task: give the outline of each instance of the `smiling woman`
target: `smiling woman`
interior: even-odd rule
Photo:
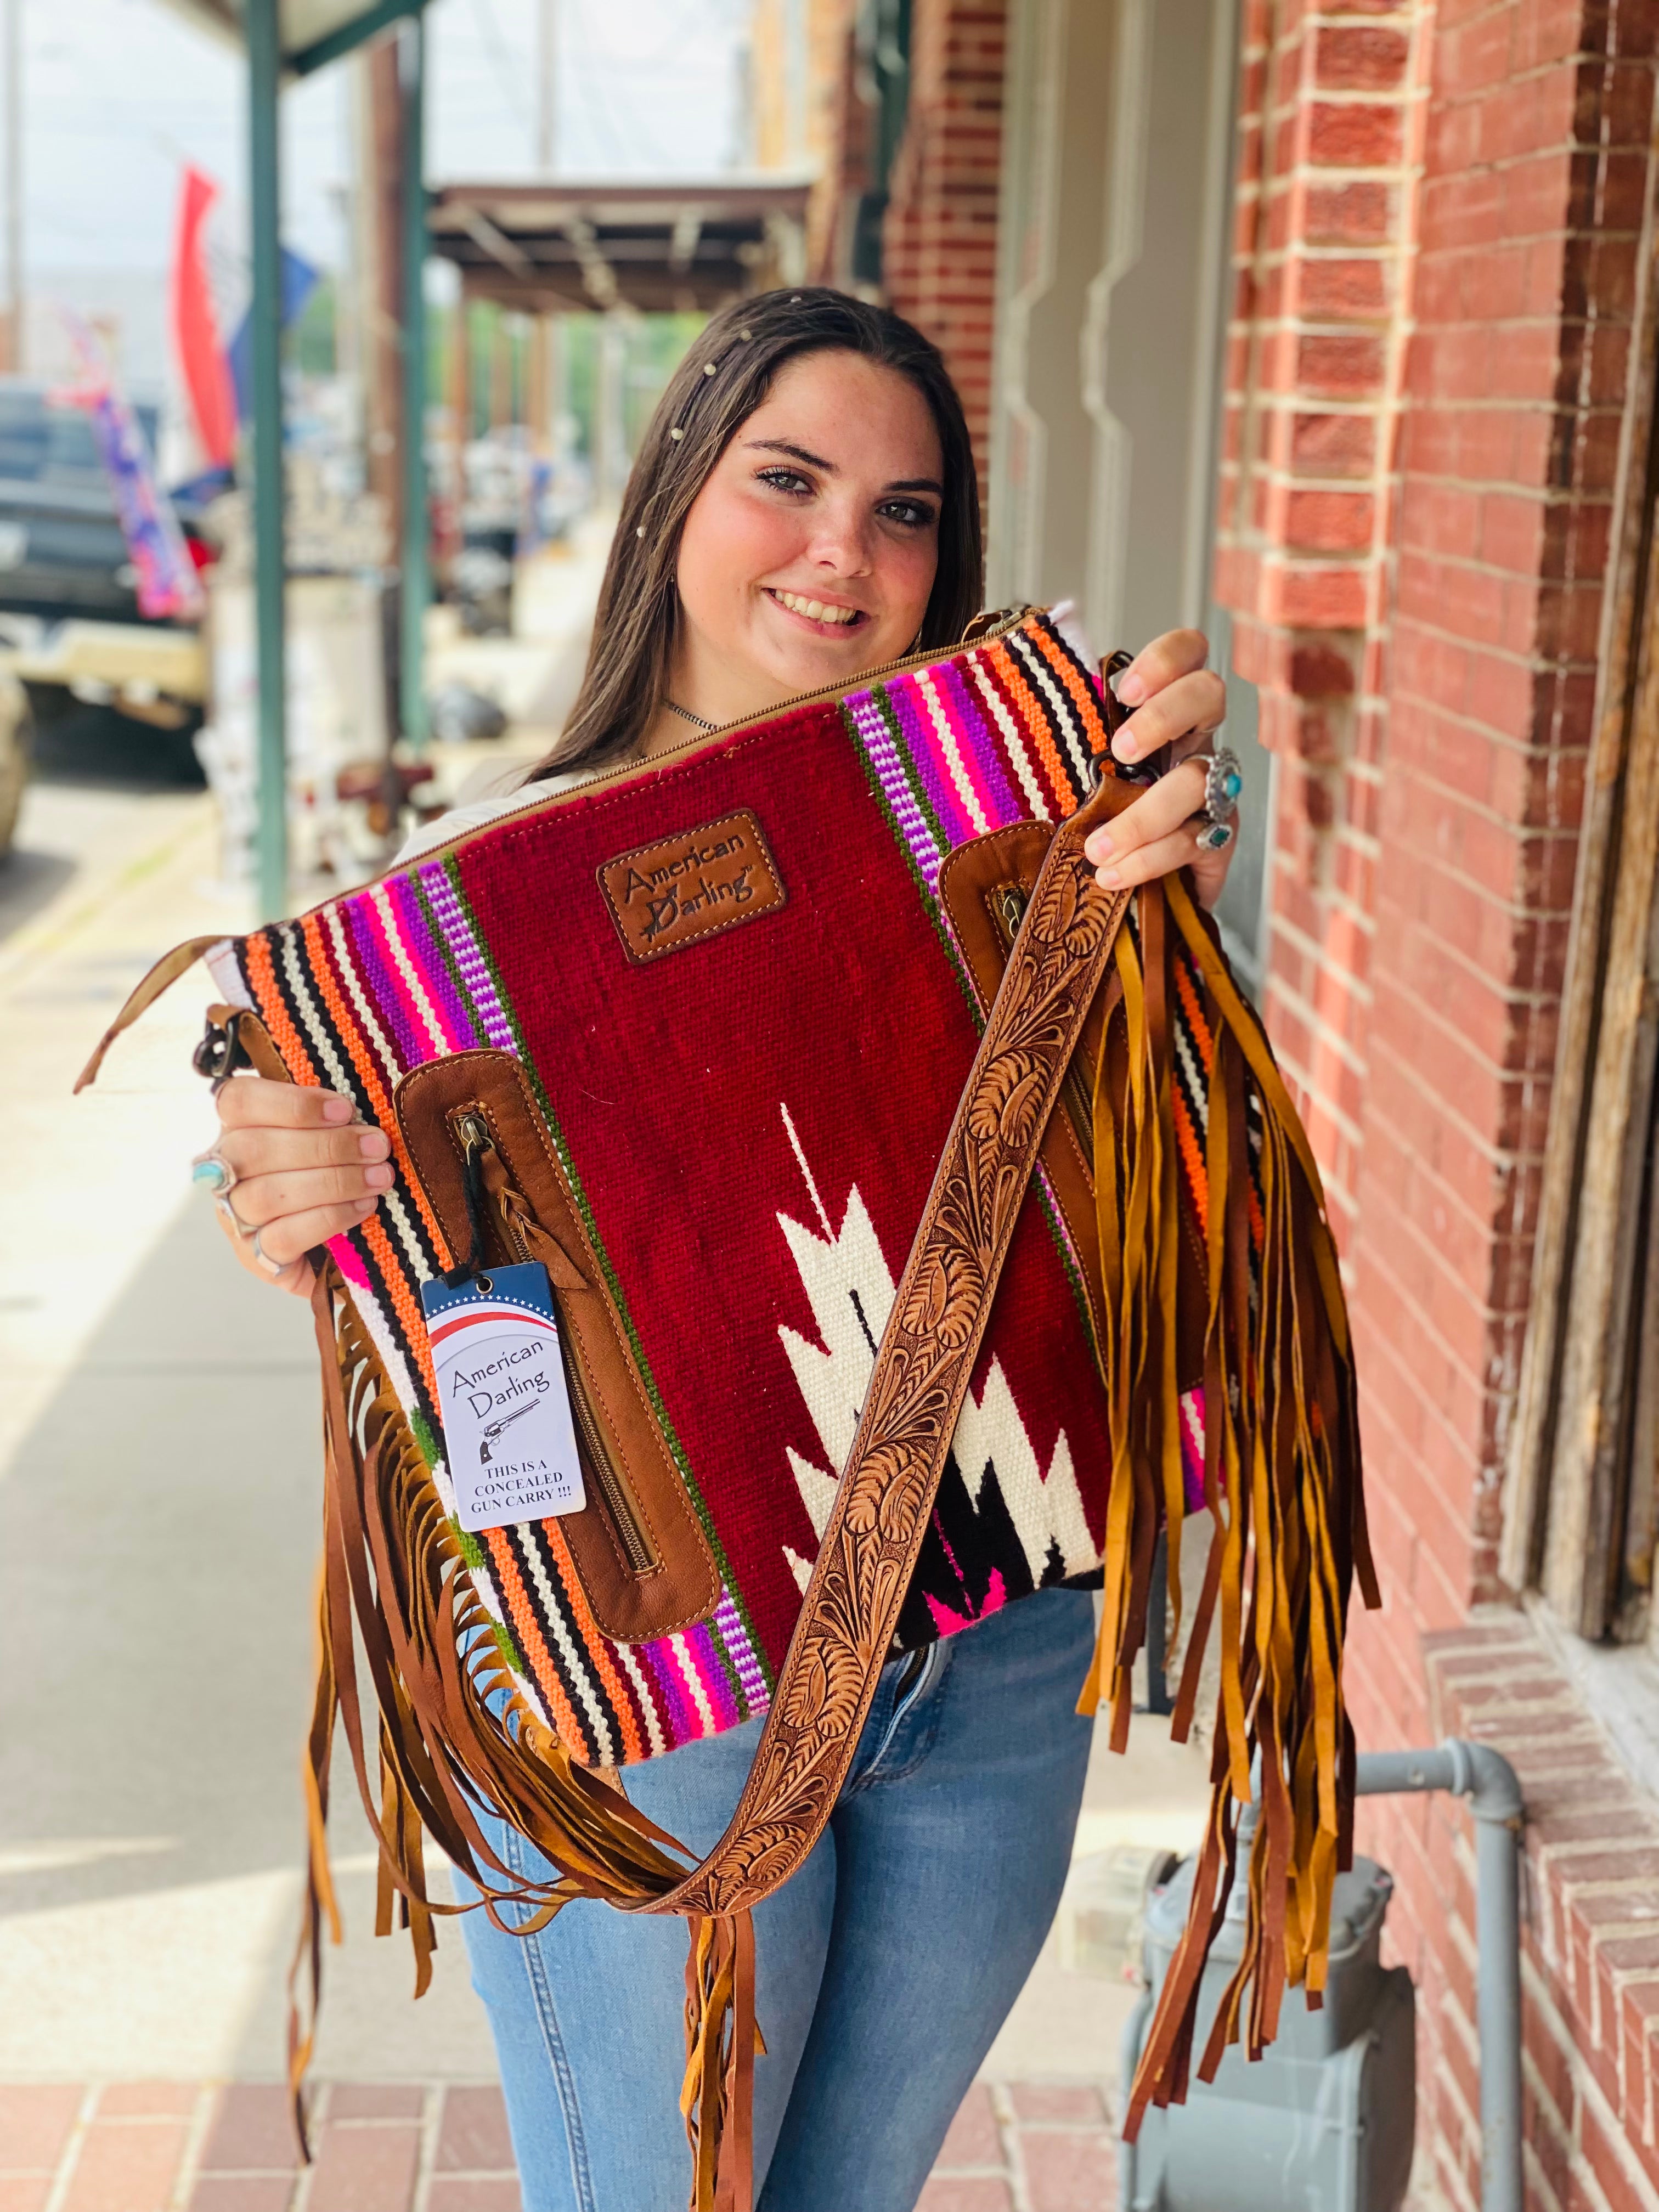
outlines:
[[[934,975],[935,927],[915,904],[918,846],[880,844],[903,896],[890,915],[865,880],[861,915],[873,959],[714,983],[723,1043],[716,1093],[673,1079],[668,1040],[689,1027],[696,1060],[710,1058],[694,1000],[657,959],[763,915],[830,943],[882,789],[861,749],[837,803],[808,705],[884,679],[911,649],[947,663],[980,604],[981,537],[976,477],[962,408],[935,348],[887,310],[806,288],[745,301],[710,321],[659,404],[625,495],[581,689],[562,740],[515,799],[453,813],[426,835],[447,848],[494,813],[564,799],[613,762],[619,775],[572,804],[607,842],[542,875],[517,858],[537,923],[563,932],[532,957],[533,991],[650,1076],[600,1109],[623,1146],[629,1188],[666,1165],[649,1240],[692,1257],[693,1287],[657,1303],[700,1402],[736,1423],[744,1465],[768,1466],[755,1424],[771,1400],[763,1360],[787,1355],[830,1463],[846,1460],[887,1310],[907,1310],[892,1277],[916,1218],[906,1205],[884,1251],[872,1177],[889,1172],[913,1066],[924,1098],[965,1015],[955,964]],[[734,2120],[714,2197],[714,2119],[694,2095],[698,2204],[747,2212],[750,2151],[762,2212],[911,2212],[953,2114],[1041,1946],[1065,1880],[1091,1735],[1075,1702],[1095,1642],[1090,1544],[1063,1425],[1033,1443],[995,1355],[968,1419],[975,1516],[986,1515],[984,1598],[963,1613],[957,1560],[947,1607],[905,1575],[921,1626],[903,1656],[880,1662],[890,1630],[867,1638],[878,1668],[845,1787],[817,1768],[827,1827],[799,1869],[755,1907],[764,2061],[752,2075],[752,2135]],[[667,1920],[582,1903],[517,1923],[508,1893],[465,1922],[475,1982],[491,2014],[528,2212],[661,2212],[681,2197],[686,2149],[672,2086],[684,2075],[687,1988],[681,1935]],[[309,1289],[312,1249],[395,1207],[390,1137],[317,1085],[241,1078],[219,1086],[222,1144],[207,1157],[240,1261],[290,1291]],[[1099,822],[1082,849],[1113,887],[1188,868],[1204,903],[1219,889],[1228,853],[1204,846],[1207,743],[1225,701],[1194,631],[1156,638],[1122,671],[1099,735],[1123,763],[1160,755],[1166,772]],[[656,1713],[638,1651],[670,1652],[656,1756],[629,1754],[629,1804],[698,1855],[713,1849],[744,1792],[763,1725],[744,1659],[699,1672],[692,1581],[654,1585],[674,1632],[615,1644],[615,1696]],[[724,1213],[762,1133],[760,1097],[773,1146],[798,1166],[823,1237],[762,1200],[793,1254],[781,1304],[746,1337],[732,1317],[759,1280],[753,1247],[730,1269],[702,1233],[676,1146],[695,1146]],[[778,736],[776,783],[617,831],[613,807],[674,802],[675,776],[760,738],[699,744],[685,726],[764,725]],[[810,1060],[813,1110],[833,1121],[837,1097],[878,1091],[890,1115],[854,1184],[818,1187],[805,1099],[773,1070]],[[648,1585],[666,1556],[596,1428],[586,1462],[612,1512],[607,1555]],[[568,897],[595,876],[636,994],[608,966],[590,1023]],[[1033,1388],[1092,1372],[1059,1263],[1053,1326],[1032,1328]],[[1026,835],[991,733],[951,757],[963,799]],[[554,1893],[562,1880],[520,1826],[480,1809],[488,1862]],[[1098,713],[1102,699],[1057,628],[1005,624],[1045,637],[1030,671]],[[949,720],[930,674],[911,662],[880,714]],[[839,1093],[826,1071],[827,992],[840,990],[857,1079]],[[1049,739],[1055,805],[1070,816],[1087,791],[1083,750],[1070,776]],[[735,1988],[747,1971],[697,1935],[696,1971]],[[959,860],[995,842],[940,796]],[[836,1482],[789,1447],[800,1500],[836,1496]],[[1032,1130],[1030,1071],[989,1119]],[[1049,942],[1038,894],[997,941]],[[693,1988],[695,2087],[711,2050],[702,1984]],[[799,1283],[823,1344],[798,1334]],[[1054,818],[1023,749],[1033,811]],[[720,2067],[749,2067],[738,2026]],[[472,1048],[440,1063],[479,1081]],[[745,1346],[723,1383],[717,1345]],[[795,1063],[775,1050],[784,1030],[803,1041]],[[645,1396],[623,1349],[629,1407]],[[830,888],[821,910],[808,895],[813,869]],[[791,1594],[808,1562],[785,1549]]]
[[[973,456],[959,404],[938,350],[897,316],[830,290],[809,289],[740,301],[710,320],[665,391],[630,477],[601,593],[585,679],[560,740],[532,775],[595,763],[628,750],[658,751],[684,734],[682,715],[711,725],[762,714],[798,693],[842,682],[913,648],[953,644],[979,606],[982,554]]]

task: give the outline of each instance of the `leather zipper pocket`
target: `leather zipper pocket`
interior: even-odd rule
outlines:
[[[479,1224],[489,1261],[536,1260],[548,1267],[588,1499],[582,1511],[560,1516],[557,1523],[599,1628],[618,1643],[647,1641],[712,1614],[721,1594],[718,1572],[696,1512],[655,1418],[627,1334],[520,1061],[507,1054],[485,1050],[464,1053],[413,1069],[398,1085],[394,1103],[405,1145],[452,1252],[464,1256],[472,1242],[466,1194],[469,1152],[483,1198]]]
[[[655,1573],[661,1563],[644,1516],[606,1436],[588,1383],[574,1353],[568,1317],[560,1304],[562,1288],[568,1293],[572,1285],[554,1281],[553,1297],[562,1321],[561,1350],[586,1487],[597,1490],[605,1501],[632,1572],[637,1577]],[[486,1191],[495,1250],[485,1256],[522,1263],[548,1260],[550,1245],[568,1262],[569,1256],[539,1229],[513,1181],[484,1113],[476,1106],[453,1109],[448,1119],[463,1158],[463,1175],[477,1175]]]

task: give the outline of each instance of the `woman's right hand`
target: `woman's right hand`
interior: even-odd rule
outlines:
[[[313,1280],[306,1254],[370,1216],[393,1179],[388,1139],[381,1130],[355,1121],[351,1102],[328,1091],[240,1074],[220,1085],[216,1099],[222,1130],[216,1148],[236,1177],[225,1200],[242,1233],[220,1216],[240,1264],[258,1279],[294,1294],[308,1296]],[[252,1239],[256,1229],[266,1265],[261,1266]]]

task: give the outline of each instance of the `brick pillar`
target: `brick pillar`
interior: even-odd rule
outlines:
[[[1364,20],[1303,11],[1297,0],[1246,0],[1224,440],[1218,520],[1217,595],[1235,613],[1234,665],[1260,688],[1261,738],[1278,756],[1279,791],[1265,1011],[1325,1169],[1338,1232],[1346,1247],[1353,1229],[1372,925],[1393,435],[1402,360],[1423,40],[1421,5],[1366,7]]]
[[[1280,760],[1267,1011],[1328,1171],[1352,1298],[1382,1614],[1355,1617],[1347,1684],[1361,1745],[1432,1741],[1445,1725],[1480,1725],[1425,1674],[1425,1650],[1469,1634],[1469,1608],[1492,1598],[1498,1495],[1526,1308],[1597,650],[1654,101],[1655,0],[1432,0],[1341,17],[1297,13],[1297,0],[1248,0],[1243,145],[1218,583],[1238,619],[1240,665],[1262,686],[1262,731]],[[1475,2203],[1469,1869],[1464,1814],[1402,1801],[1363,1806],[1358,1838],[1400,1881],[1389,1930],[1419,1979],[1421,2167],[1458,2206]],[[1528,2200],[1540,2207],[1656,2205],[1649,2114],[1624,2123],[1632,2153],[1596,2165],[1563,2081],[1589,2082],[1596,1997],[1571,2011],[1545,1924],[1528,1934]],[[1563,1694],[1532,1729],[1527,1785],[1543,1810],[1585,1760]],[[1487,1695],[1537,1690],[1548,1665],[1516,1621]],[[1616,2067],[1601,2111],[1621,2111]]]
[[[1491,1595],[1500,1480],[1525,1320],[1595,667],[1653,100],[1653,0],[1507,1],[1480,12],[1440,9],[1404,437],[1387,780],[1381,819],[1372,1055],[1361,1190],[1367,1225],[1358,1279],[1374,1376],[1371,1432],[1388,1467],[1411,1465],[1432,1494],[1384,1529],[1395,1590],[1420,1627],[1444,1626],[1473,1598]]]
[[[988,487],[1006,16],[1005,0],[914,0],[908,121],[890,185],[890,198],[884,228],[884,286],[889,303],[940,346],[962,397],[978,464],[982,498]]]

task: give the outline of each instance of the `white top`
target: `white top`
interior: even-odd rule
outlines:
[[[390,864],[396,868],[440,845],[446,845],[504,815],[575,787],[601,771],[598,767],[587,767],[562,771],[523,785],[510,793],[458,805],[412,831]]]

